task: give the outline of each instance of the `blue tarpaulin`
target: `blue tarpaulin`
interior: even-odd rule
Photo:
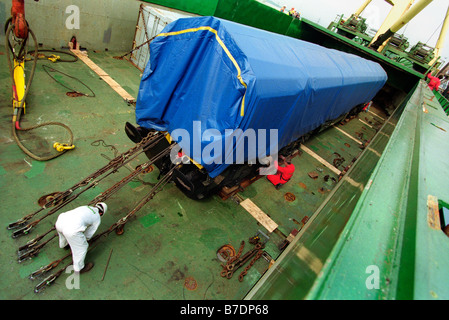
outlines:
[[[139,126],[169,132],[186,154],[204,167],[212,178],[220,174],[232,161],[236,161],[243,149],[244,161],[253,161],[251,148],[256,148],[256,154],[259,158],[263,155],[273,154],[279,149],[326,122],[337,118],[356,106],[370,101],[386,82],[388,76],[379,64],[354,55],[322,47],[311,43],[212,17],[182,18],[170,24],[151,42],[150,49],[151,56],[142,76],[136,106],[136,121]],[[251,133],[256,133],[256,139],[264,133],[266,137],[248,145],[247,140],[252,141]],[[271,140],[270,129],[277,130],[278,145]]]

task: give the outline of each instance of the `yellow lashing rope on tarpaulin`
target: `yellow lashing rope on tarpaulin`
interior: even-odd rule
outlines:
[[[208,26],[204,26],[196,28],[191,28],[183,30],[165,33],[161,33],[155,37],[164,37],[199,31],[205,31],[203,30],[209,31],[215,34],[215,38],[231,61],[235,67],[237,71],[237,77],[240,83],[247,89],[247,85],[244,81],[241,75],[241,70],[237,62],[228,49],[222,40],[218,35],[218,32],[214,29]],[[243,118],[244,114],[245,102],[246,90],[242,100],[240,114]]]

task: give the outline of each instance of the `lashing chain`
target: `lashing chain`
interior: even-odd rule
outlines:
[[[152,146],[165,136],[162,134],[153,135],[149,134],[140,142],[133,147],[113,159],[106,165],[63,192],[55,193],[54,197],[53,197],[39,209],[32,213],[27,215],[13,223],[9,224],[8,228],[9,230],[18,228],[24,225],[36,215],[42,211],[54,205],[58,204],[57,208],[52,209],[45,217],[50,215],[76,198],[77,197],[70,197],[73,193],[75,191],[80,188],[88,185],[97,178],[101,176],[112,169],[112,173],[117,171],[122,166],[133,159],[147,148]],[[28,233],[32,227],[33,227],[44,218],[38,220],[25,226],[23,230],[14,234],[13,237]],[[136,152],[140,150],[140,152]]]
[[[263,246],[261,246],[261,248],[257,251],[256,255],[251,261],[249,265],[244,269],[239,276],[239,281],[242,282],[244,277],[247,273],[248,271],[254,264],[262,255],[264,251],[263,248]]]
[[[243,249],[244,242],[243,241],[238,254],[234,257],[228,260],[228,261],[221,272],[220,275],[229,279],[232,277],[235,271],[244,265],[253,258],[250,263],[240,275],[238,280],[243,281],[243,278],[254,263],[262,256],[264,244],[256,243],[254,248],[245,253],[240,259],[241,252]]]

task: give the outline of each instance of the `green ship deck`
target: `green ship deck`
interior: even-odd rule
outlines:
[[[202,15],[213,15],[356,54],[380,62],[390,76],[387,89],[370,110],[343,124],[337,124],[316,135],[304,144],[292,161],[297,169],[291,181],[277,191],[264,177],[243,188],[236,195],[225,200],[217,195],[201,201],[190,200],[171,182],[127,222],[123,236],[112,233],[102,238],[91,247],[86,260],[96,263],[92,271],[81,275],[78,289],[71,273],[63,273],[40,293],[34,293],[34,287],[46,277],[70,264],[70,258],[63,261],[52,271],[35,280],[27,279],[32,272],[67,255],[68,251],[59,248],[57,239],[50,240],[34,258],[18,263],[17,249],[28,241],[52,228],[60,211],[44,219],[27,235],[13,240],[9,224],[39,209],[38,198],[53,192],[64,191],[108,163],[112,158],[134,146],[124,132],[125,122],[135,123],[134,105],[128,103],[105,81],[81,60],[71,63],[39,61],[27,101],[27,110],[20,123],[24,128],[45,122],[57,121],[68,125],[73,131],[75,148],[58,158],[45,162],[35,161],[20,150],[12,137],[12,92],[4,46],[0,46],[0,127],[0,192],[2,202],[0,220],[0,263],[3,272],[0,282],[0,300],[45,300],[142,299],[147,300],[338,299],[448,299],[448,238],[442,230],[441,210],[449,207],[448,191],[449,123],[442,101],[428,89],[421,75],[394,64],[307,20],[295,20],[255,1],[212,1],[205,6],[198,0],[183,1],[157,0],[148,2]],[[128,61],[114,59],[128,49],[106,50],[95,34],[83,33],[89,48],[88,57],[113,79],[132,97],[137,98],[141,72]],[[97,233],[107,229],[134,208],[156,182],[159,174],[157,169],[133,180],[107,201],[109,208]],[[230,245],[237,251],[242,241],[246,243],[243,252],[253,248],[248,239],[257,235],[265,242],[265,255],[255,262],[241,283],[238,278],[242,268],[230,279],[221,277],[222,265],[216,251],[224,245]],[[118,35],[124,36],[133,30],[121,26],[133,26],[139,3],[129,1],[130,6],[117,2],[104,13],[103,3],[89,2],[89,7],[107,32],[111,18]],[[38,155],[54,154],[53,142],[67,142],[68,134],[55,126],[19,133],[20,140]],[[143,154],[62,209],[85,205],[148,159]],[[46,73],[43,64],[79,79],[93,91],[96,97],[68,97],[67,90]],[[38,13],[50,14],[62,11],[46,3],[27,12],[33,27],[46,29]],[[248,198],[275,223],[275,231],[269,229],[240,204]],[[80,91],[88,93],[87,87],[61,74],[49,71],[53,77]],[[60,42],[69,35],[62,32],[51,34]],[[119,40],[114,45],[129,48]],[[30,221],[43,217],[42,212]],[[27,75],[31,62],[27,62]]]
[[[57,121],[64,123],[72,129],[76,148],[53,160],[46,162],[35,161],[21,151],[11,137],[11,92],[5,56],[0,55],[3,84],[0,89],[2,132],[0,149],[1,157],[0,164],[2,204],[1,224],[5,229],[0,234],[1,245],[0,258],[4,272],[0,286],[1,299],[243,299],[266,271],[272,259],[276,260],[281,253],[280,247],[292,231],[301,229],[303,219],[311,216],[331,193],[338,181],[338,174],[362,153],[362,143],[371,140],[386,119],[386,114],[377,114],[374,108],[345,124],[330,128],[308,141],[293,161],[297,169],[292,180],[278,191],[265,179],[260,179],[239,193],[241,199],[250,199],[280,227],[271,234],[247,211],[232,198],[223,201],[218,195],[200,202],[189,199],[172,184],[168,185],[126,224],[124,234],[119,236],[114,233],[100,240],[88,255],[87,260],[96,263],[92,271],[81,276],[79,289],[67,290],[66,281],[71,274],[63,274],[54,283],[38,295],[32,290],[40,280],[28,280],[30,273],[65,255],[66,251],[58,248],[57,240],[51,240],[35,258],[17,263],[17,249],[27,241],[51,228],[59,212],[43,220],[27,235],[13,240],[6,226],[20,218],[39,209],[37,201],[42,195],[65,190],[103,166],[118,153],[124,152],[134,145],[125,135],[124,126],[126,121],[134,123],[134,107],[128,104],[82,61],[54,64],[48,61],[39,61],[21,126],[28,127],[42,122]],[[220,277],[221,263],[217,256],[217,249],[228,243],[237,251],[242,240],[246,242],[244,253],[253,246],[247,240],[260,232],[270,237],[265,248],[267,255],[256,262],[242,282],[237,279],[241,269],[230,279]],[[104,217],[98,232],[103,231],[131,210],[157,180],[157,169],[128,184],[108,201],[109,211]],[[127,61],[114,59],[120,53],[106,52],[89,52],[89,58],[118,82],[132,96],[136,97],[140,79],[140,71]],[[24,144],[39,155],[46,155],[56,152],[52,147],[54,141],[63,142],[69,139],[63,129],[48,127],[18,134]],[[47,65],[81,80],[95,92],[95,97],[68,97],[66,90],[46,74],[43,65]],[[88,203],[98,194],[129,173],[129,168],[123,168],[64,208],[68,209]],[[128,166],[132,168],[147,160],[142,154]],[[340,164],[336,169],[332,164],[338,157]],[[55,271],[69,263],[68,259],[61,263]],[[310,172],[316,172],[316,180],[309,176]],[[295,200],[284,195],[289,192],[294,196]]]

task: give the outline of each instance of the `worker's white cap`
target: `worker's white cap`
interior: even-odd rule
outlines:
[[[102,202],[100,202],[96,204],[95,207],[96,207],[104,213],[102,214],[105,214],[107,210],[107,206],[106,203]]]

